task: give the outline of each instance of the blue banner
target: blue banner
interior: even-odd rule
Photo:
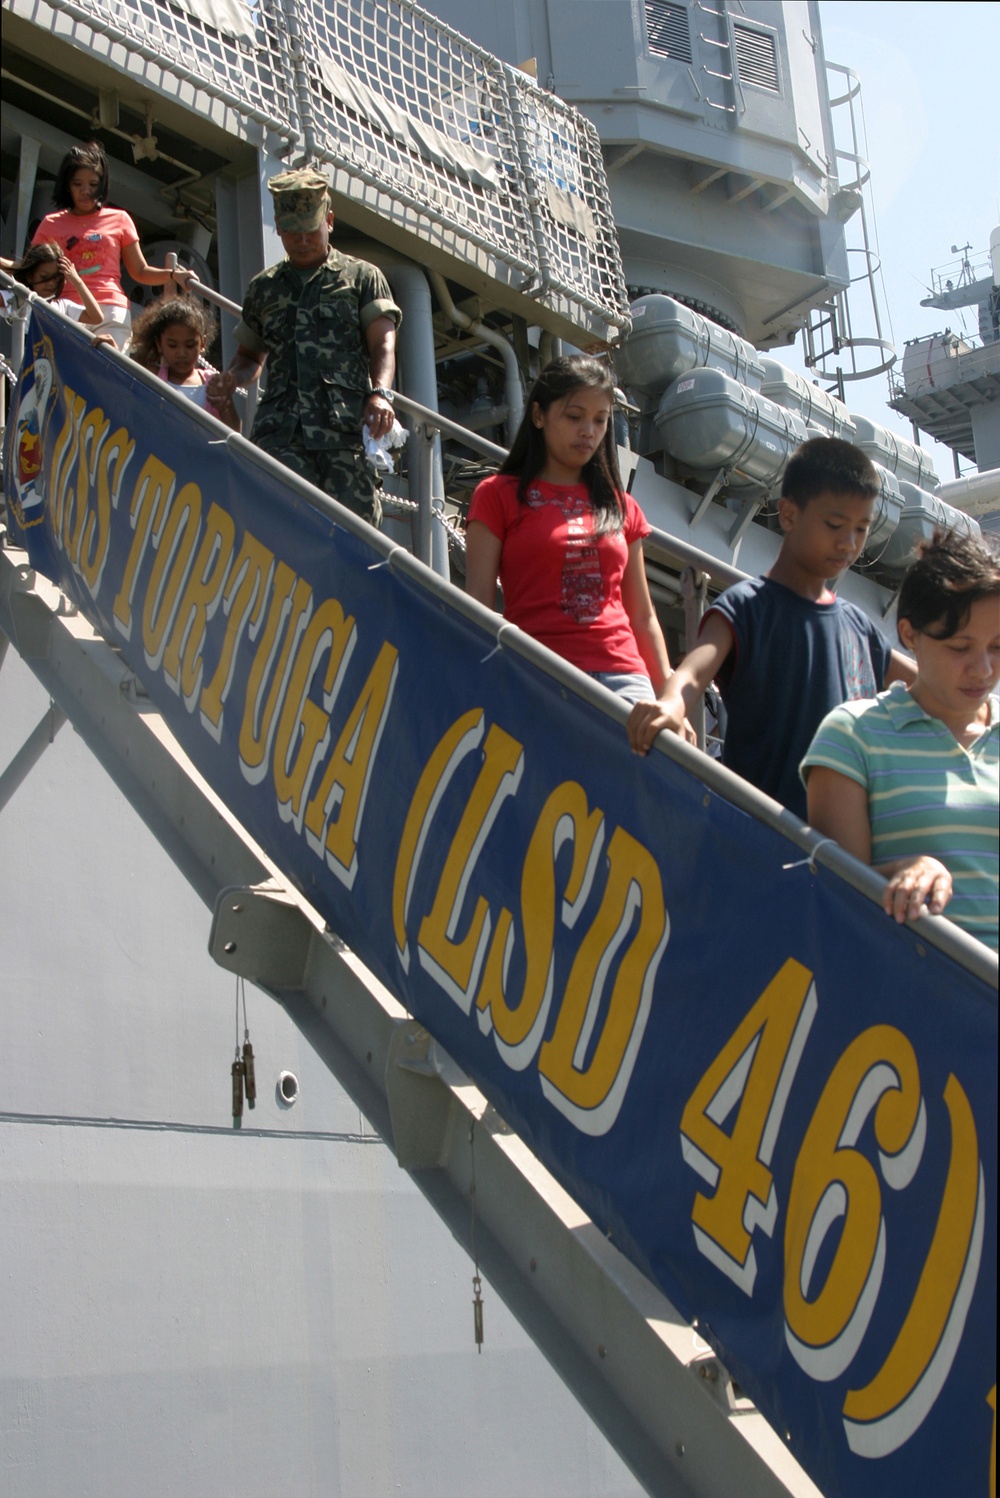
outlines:
[[[663,755],[631,756],[621,725],[523,658],[495,647],[495,638],[255,462],[251,452],[43,312],[36,312],[8,431],[6,490],[12,537],[121,652],[204,777],[306,898],[463,1067],[589,1214],[693,1322],[826,1495],[990,1494],[995,1446],[997,999],[985,984],[825,870],[804,865],[797,847]]]

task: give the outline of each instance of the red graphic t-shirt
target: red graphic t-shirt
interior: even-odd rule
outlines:
[[[78,215],[66,209],[48,215],[41,221],[31,243],[57,242],[68,256],[99,304],[129,306],[121,282],[121,251],[124,246],[139,242],[139,237],[131,217],[122,210],[104,207],[86,215]],[[63,291],[66,298],[75,302],[81,300],[68,280]]]
[[[562,486],[535,480],[523,505],[517,498],[518,479],[513,475],[494,475],[477,486],[468,519],[481,522],[501,540],[500,579],[504,595],[504,617],[583,670],[647,674],[622,602],[621,587],[630,545],[648,534],[651,528],[633,498],[626,494],[626,515],[622,531],[596,535],[587,485]]]

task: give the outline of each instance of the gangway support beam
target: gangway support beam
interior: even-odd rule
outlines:
[[[67,720],[65,713],[51,703],[48,710],[0,775],[0,812],[15,793]]]
[[[722,1367],[665,1297],[622,1256],[499,1117],[478,1090],[279,874],[198,775],[147,698],[128,690],[130,676],[119,656],[79,615],[61,613],[59,591],[27,570],[22,555],[0,550],[0,630],[6,635],[214,914],[210,950],[224,966],[253,979],[280,1002],[434,1207],[649,1493],[661,1498],[818,1498],[818,1491],[757,1411],[736,1399]],[[487,1299],[485,1356],[490,1354]]]
[[[26,567],[24,555],[0,549],[0,629],[20,655],[203,900],[211,906],[219,890],[219,873],[226,871],[222,884],[258,885],[270,877],[270,868],[183,754],[158,712],[135,689],[135,679],[121,658],[79,613],[63,613],[64,600],[56,588]]]

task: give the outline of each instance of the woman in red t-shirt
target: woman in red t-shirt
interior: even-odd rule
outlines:
[[[557,358],[546,366],[529,394],[526,413],[508,456],[497,474],[478,484],[470,508],[467,529],[466,590],[481,603],[494,607],[498,576],[503,590],[505,618],[631,702],[655,700],[672,673],[663,634],[648,591],[641,544],[651,528],[631,495],[624,492],[619,474],[612,424],[614,385],[610,369],[596,359],[583,355]]]
[[[174,271],[149,266],[143,256],[134,222],[125,211],[104,206],[110,190],[108,167],[103,149],[97,141],[71,149],[61,163],[53,188],[53,202],[57,211],[42,218],[31,243],[57,242],[102,308],[104,319],[100,331],[110,333],[120,349],[126,345],[130,330],[129,302],[121,283],[122,263],[134,281],[151,286],[172,284],[183,289],[194,273],[180,266]],[[66,285],[67,299],[80,300],[71,282]]]

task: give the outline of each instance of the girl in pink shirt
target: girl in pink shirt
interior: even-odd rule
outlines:
[[[70,150],[61,163],[53,189],[53,201],[57,211],[44,216],[35,233],[32,243],[57,242],[101,307],[104,320],[100,328],[111,335],[120,349],[125,347],[130,331],[129,302],[121,283],[122,263],[134,281],[151,286],[172,284],[183,288],[192,277],[194,272],[180,267],[173,271],[149,266],[144,258],[134,223],[126,212],[105,206],[110,188],[107,162],[101,144],[93,141]],[[66,285],[66,297],[72,301],[82,300],[71,282]]]

